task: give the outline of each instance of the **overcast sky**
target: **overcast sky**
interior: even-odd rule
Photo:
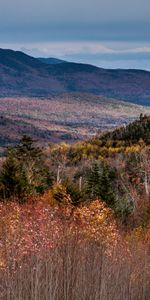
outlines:
[[[48,57],[52,56],[69,60],[90,63],[109,68],[118,68],[122,67],[127,68],[140,68],[150,70],[150,0],[54,0],[0,0],[0,47],[22,50],[31,55]]]

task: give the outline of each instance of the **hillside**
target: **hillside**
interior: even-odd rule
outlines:
[[[38,300],[53,299],[69,299],[73,300],[84,299],[124,300],[139,299],[148,300],[150,295],[150,280],[149,276],[150,244],[150,148],[149,133],[150,117],[141,115],[139,120],[135,121],[123,128],[111,132],[111,138],[107,133],[96,138],[85,142],[79,142],[73,145],[63,143],[59,145],[50,144],[45,148],[40,148],[30,136],[23,136],[16,146],[8,149],[5,159],[0,160],[0,233],[1,242],[0,247],[0,299],[34,299]],[[117,150],[121,139],[126,143]],[[126,142],[128,138],[130,142],[130,146]],[[105,146],[100,142],[105,141]],[[2,118],[2,124],[6,120]],[[112,145],[115,139],[116,144]],[[100,100],[105,102],[105,98]],[[145,141],[145,145],[141,140]]]
[[[137,120],[132,123],[128,125],[117,129],[111,132],[109,132],[101,136],[100,139],[103,143],[104,146],[110,139],[112,142],[113,146],[116,146],[118,142],[124,142],[124,145],[129,146],[134,144],[138,144],[141,139],[145,144],[150,145],[150,116],[145,116],[141,115],[139,120]]]
[[[47,98],[21,97],[0,98],[0,132],[1,136],[0,143],[0,147],[4,147],[10,144],[16,144],[23,134],[27,134],[38,140],[41,145],[47,145],[47,143],[52,142],[58,143],[64,141],[71,143],[80,140],[84,140],[90,138],[99,132],[105,131],[109,129],[127,124],[139,117],[141,113],[145,114],[150,113],[150,109],[145,107],[140,106],[125,102],[123,102],[112,99],[91,94],[86,94],[73,93],[69,94],[65,94],[58,96],[52,96]]]
[[[119,69],[115,70],[109,70],[96,67],[91,65],[75,63],[71,63],[47,64],[42,62],[37,59],[18,51],[6,50],[0,49],[0,96],[14,96],[18,95],[27,96],[45,96],[56,95],[68,92],[92,93],[98,95],[102,95],[106,97],[119,99],[135,103],[150,106],[150,72],[139,70],[123,70]]]

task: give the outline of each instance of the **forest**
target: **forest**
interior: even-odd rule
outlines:
[[[139,119],[125,126],[95,136],[88,140],[77,142],[73,144],[62,143],[56,144],[51,143],[46,147],[39,147],[37,141],[25,134],[18,145],[8,148],[5,153],[5,157],[0,167],[0,299],[5,300],[52,300],[142,300],[150,300],[150,116],[140,114]]]

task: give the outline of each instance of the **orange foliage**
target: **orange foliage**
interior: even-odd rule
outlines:
[[[116,246],[119,239],[119,234],[115,220],[111,209],[105,206],[106,205],[98,200],[96,200],[88,205],[77,208],[74,213],[74,218],[77,223],[80,224],[81,227],[85,237],[89,239],[93,239],[98,242],[102,245],[106,247],[107,251],[110,254],[114,247]]]
[[[47,197],[51,199],[51,195],[45,194],[41,202],[39,200],[37,203],[25,204],[21,206],[14,202],[4,204],[0,204],[0,234],[1,242],[0,246],[1,260],[5,260],[9,257],[12,261],[16,261],[31,253],[39,252],[53,248],[59,243],[63,243],[65,239],[72,238],[74,234],[78,233],[84,240],[94,240],[107,248],[111,252],[112,248],[116,245],[119,235],[116,224],[114,220],[113,215],[110,209],[105,207],[105,205],[97,200],[89,205],[74,209],[70,206],[57,205],[53,206],[49,205],[45,200]]]

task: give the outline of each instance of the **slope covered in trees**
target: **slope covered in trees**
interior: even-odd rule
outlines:
[[[50,144],[47,148],[42,150],[34,144],[34,142],[29,136],[24,136],[19,145],[13,148],[9,148],[7,152],[7,157],[2,166],[0,177],[0,194],[3,199],[15,198],[19,201],[25,201],[30,197],[41,194],[50,189],[53,197],[63,202],[62,199],[68,196],[71,204],[77,206],[87,201],[92,201],[97,198],[101,199],[117,214],[121,216],[123,221],[127,222],[126,218],[137,208],[137,199],[143,197],[148,199],[150,192],[149,182],[150,182],[149,174],[150,128],[150,117],[141,115],[140,119],[124,127],[105,134],[86,142],[81,142],[73,145],[61,144],[60,145]]]
[[[143,140],[144,143],[148,145],[150,144],[150,116],[143,116],[141,113],[140,118],[140,119],[128,125],[111,132],[104,135],[100,138],[103,143],[104,141],[104,144],[108,144],[107,143],[110,139],[115,147],[117,144],[118,143],[122,141],[124,145],[129,146],[134,144],[138,144],[140,140]]]
[[[57,145],[51,144],[45,149],[40,149],[30,137],[24,136],[18,145],[13,148],[8,149],[6,158],[0,172],[0,263],[0,295],[2,300],[13,299],[35,299],[39,300],[52,299],[88,299],[92,300],[99,299],[107,300],[120,299],[126,300],[135,299],[141,299],[148,300],[150,296],[149,265],[150,229],[150,166],[149,117],[140,115],[140,119],[127,126],[105,134],[89,141],[72,145],[63,144]]]

